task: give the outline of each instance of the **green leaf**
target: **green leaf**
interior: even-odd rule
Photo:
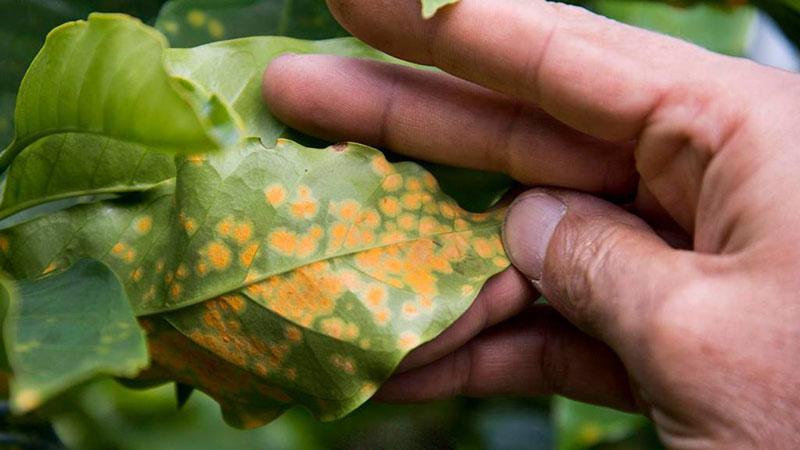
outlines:
[[[216,41],[258,35],[288,36],[305,39],[324,39],[348,35],[335,20],[322,0],[173,0],[165,4],[154,26],[166,35],[172,44],[177,47],[190,47]]]
[[[123,2],[119,0],[41,0],[37,1],[19,0],[0,0],[0,10],[8,13],[0,15],[0,148],[4,147],[13,139],[13,126],[14,100],[21,80],[28,66],[45,40],[47,33],[55,27],[65,22],[85,17],[93,11],[122,12],[146,19],[152,17],[158,10],[161,0],[138,0],[134,2]]]
[[[150,151],[143,146],[105,137],[76,133],[63,133],[39,139],[15,158],[9,169],[0,205],[0,218],[8,217],[16,213],[41,204],[61,199],[91,195],[116,194],[146,190],[176,175],[172,156],[163,153]]]
[[[596,0],[586,5],[601,14],[626,23],[667,34],[698,44],[713,51],[742,57],[747,49],[750,29],[754,21],[755,13],[752,8],[740,8],[725,10],[705,4],[699,4],[685,8],[680,8],[667,4],[644,0]]]
[[[448,5],[454,4],[458,2],[458,0],[422,0],[422,13],[424,18],[429,19],[433,17],[440,9]]]
[[[160,34],[127,16],[111,14],[92,14],[88,21],[72,22],[59,27],[50,34],[45,45],[28,70],[18,94],[15,121],[16,136],[14,142],[0,154],[0,168],[6,168],[17,154],[44,138],[65,133],[78,133],[115,139],[125,143],[140,145],[164,151],[193,153],[215,150],[238,141],[240,124],[218,97],[209,94],[190,81],[170,77],[162,62],[166,41]]]
[[[628,414],[611,409],[587,404],[560,397],[556,397],[553,401],[553,411],[556,429],[558,450],[584,450],[592,448],[599,444],[617,442],[629,437],[641,429],[648,423],[647,419],[640,415]]]
[[[133,376],[148,364],[148,356],[143,332],[139,329],[122,285],[112,271],[102,263],[90,259],[77,262],[69,271],[15,283],[18,293],[11,305],[5,323],[5,338],[9,357],[13,371],[11,405],[18,412],[27,412],[70,387],[100,374],[118,376]]]

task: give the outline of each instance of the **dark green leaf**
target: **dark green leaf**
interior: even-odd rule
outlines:
[[[13,373],[12,386],[12,407],[19,412],[27,412],[70,387],[100,374],[119,376],[134,376],[149,363],[144,334],[139,328],[122,284],[110,269],[102,263],[91,260],[81,260],[67,271],[15,283],[18,295],[13,298],[5,323],[5,339]]]
[[[286,36],[307,39],[324,39],[348,35],[338,24],[329,12],[323,0],[172,0],[165,5],[158,17],[156,27],[166,35],[174,47],[190,47],[216,41],[258,35]]]

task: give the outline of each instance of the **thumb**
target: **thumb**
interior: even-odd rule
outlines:
[[[679,261],[691,253],[673,250],[641,219],[612,204],[588,195],[567,191],[535,189],[523,194],[512,204],[506,218],[503,238],[509,257],[518,270],[531,280],[552,306],[579,328],[619,350],[621,346],[638,340],[649,315],[657,305],[659,292],[686,266]]]

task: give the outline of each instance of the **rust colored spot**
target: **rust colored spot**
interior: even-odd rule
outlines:
[[[402,350],[409,350],[417,346],[420,342],[420,337],[416,333],[409,331],[405,331],[400,334],[398,341],[398,347]]]
[[[140,282],[143,276],[143,269],[140,267],[134,270],[131,274],[131,279],[135,282]]]
[[[212,242],[205,248],[205,253],[214,269],[221,270],[225,270],[230,266],[231,260],[231,252],[227,246],[220,242]]]
[[[140,218],[136,221],[135,228],[138,233],[143,235],[149,233],[152,228],[152,224],[153,222],[151,216],[145,216]]]
[[[258,251],[260,247],[258,243],[250,243],[245,249],[240,252],[239,258],[240,262],[243,267],[249,267],[251,266]]]
[[[267,202],[274,207],[276,207],[283,203],[286,197],[286,191],[285,187],[279,184],[274,184],[267,187],[264,192]]]
[[[290,341],[296,343],[301,341],[303,336],[302,331],[297,327],[291,325],[286,327],[285,334],[286,338]]]
[[[233,235],[236,241],[241,245],[242,245],[251,239],[253,231],[252,226],[249,222],[241,222],[236,225],[233,231]]]
[[[396,191],[402,187],[404,181],[402,175],[398,174],[393,174],[388,176],[383,180],[382,185],[383,189],[388,192],[392,192]]]
[[[224,237],[231,235],[234,227],[234,221],[232,217],[227,217],[217,224],[216,230],[218,234]]]
[[[279,229],[270,233],[268,240],[271,247],[275,250],[284,255],[290,256],[293,255],[297,247],[297,238],[296,234],[285,229]]]
[[[373,159],[371,165],[373,169],[377,174],[382,175],[388,175],[394,172],[392,165],[382,156],[378,156]]]

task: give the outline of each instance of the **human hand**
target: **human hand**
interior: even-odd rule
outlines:
[[[330,8],[349,31],[379,49],[417,63],[435,65],[451,75],[326,56],[290,56],[275,60],[265,75],[265,94],[275,113],[288,124],[323,138],[361,141],[427,160],[506,172],[528,186],[544,186],[521,195],[509,210],[504,235],[507,251],[515,267],[490,280],[470,310],[446,333],[411,354],[379,396],[390,401],[419,401],[456,395],[557,394],[650,415],[669,448],[800,448],[800,239],[800,76],[713,54],[686,43],[603,19],[578,8],[532,0],[464,0],[428,21],[420,19],[418,0],[328,0]],[[634,199],[624,209],[597,197]],[[529,306],[537,296],[530,279],[550,304]]]

